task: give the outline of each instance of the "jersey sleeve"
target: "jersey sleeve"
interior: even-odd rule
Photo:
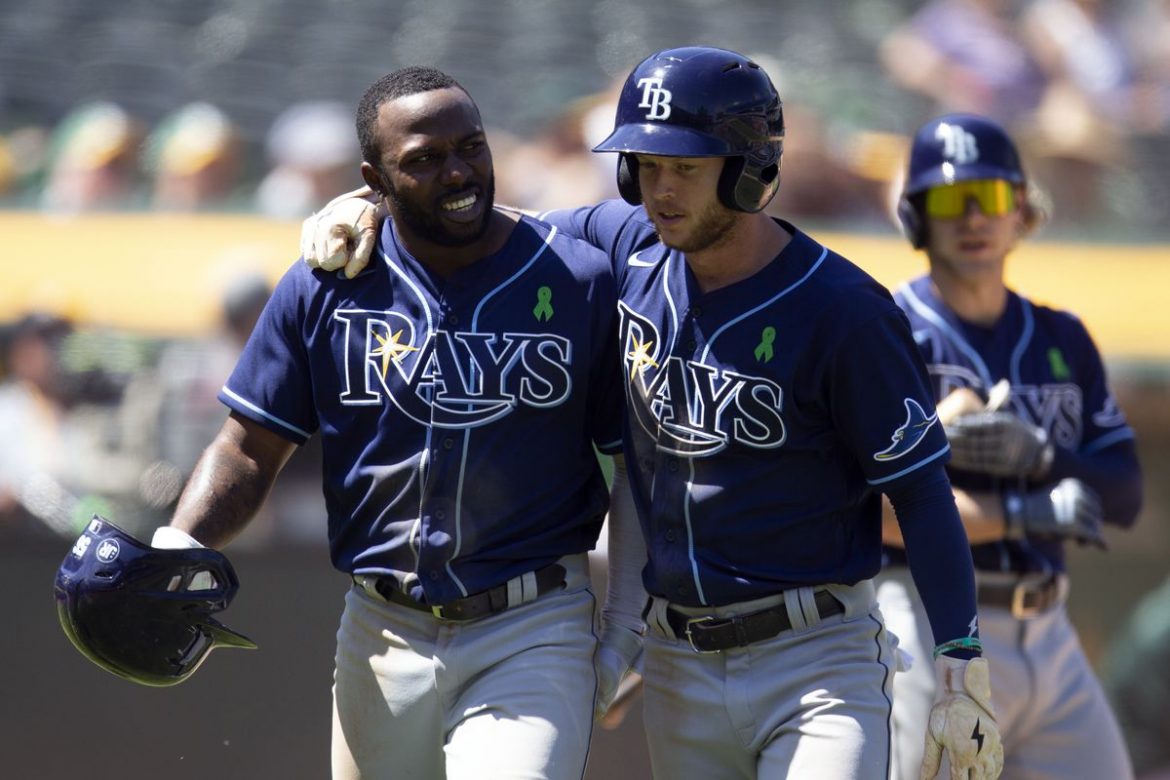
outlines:
[[[1120,442],[1134,439],[1134,433],[1113,396],[1108,384],[1105,368],[1099,352],[1091,336],[1078,318],[1068,315],[1073,323],[1076,339],[1079,343],[1076,351],[1077,373],[1083,396],[1083,432],[1080,452],[1084,455],[1092,455]]]
[[[550,211],[540,215],[539,219],[555,226],[569,235],[587,242],[607,253],[619,278],[625,267],[625,259],[635,251],[654,242],[657,237],[643,209],[615,199],[604,201],[594,206]]]
[[[945,463],[949,456],[949,446],[936,412],[925,366],[904,314],[892,305],[882,313],[852,328],[839,345],[831,360],[830,409],[836,428],[854,454],[867,482],[874,486],[886,486],[931,463]]]
[[[311,386],[311,369],[301,330],[305,304],[304,289],[312,281],[311,272],[298,260],[279,282],[263,311],[232,373],[219,393],[219,400],[238,414],[299,445],[306,442],[318,426]]]

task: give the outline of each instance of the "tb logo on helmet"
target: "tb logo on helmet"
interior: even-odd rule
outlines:
[[[976,136],[957,125],[944,123],[939,125],[934,136],[943,143],[943,157],[958,164],[968,164],[979,160],[979,154]]]
[[[643,90],[642,99],[638,107],[651,109],[646,115],[646,119],[663,120],[670,118],[672,93],[668,90],[662,88],[663,79],[647,77],[639,80],[637,85]]]

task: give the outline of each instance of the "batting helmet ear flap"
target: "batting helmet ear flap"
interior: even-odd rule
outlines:
[[[896,211],[902,226],[904,235],[915,249],[921,249],[925,246],[927,238],[925,225],[918,208],[908,196],[903,196],[898,200]]]
[[[623,154],[618,155],[617,172],[617,185],[619,193],[626,202],[632,205],[638,205],[642,203],[638,178],[638,161],[632,154]]]
[[[717,187],[717,192],[720,202],[729,209],[750,213],[761,211],[771,200],[779,187],[779,160],[758,170],[748,171],[747,158],[743,156],[734,156],[726,159]]]

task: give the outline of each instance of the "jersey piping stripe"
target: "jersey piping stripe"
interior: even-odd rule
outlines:
[[[746,318],[771,305],[803,284],[816,272],[826,259],[828,252],[827,248],[822,246],[822,251],[816,262],[802,277],[774,296],[722,325],[714,332],[703,351],[700,361],[704,364],[716,339],[726,330]]]
[[[470,429],[463,429],[463,443],[456,494],[455,509],[455,539],[451,557],[445,564],[445,569],[464,596],[469,595],[466,587],[454,571],[451,562],[460,556],[462,545],[462,518],[463,498],[471,433]],[[495,295],[509,286],[528,271],[542,255],[558,232],[556,227],[551,227],[548,236],[527,262],[511,276],[483,296],[474,311],[470,327],[472,332],[478,332],[478,320],[486,303]],[[472,365],[470,378],[473,386],[475,381],[475,367]]]
[[[435,330],[432,310],[425,296],[414,280],[409,277],[407,273],[387,256],[379,245],[379,252],[383,260],[414,294],[426,315],[428,338]],[[402,252],[407,251],[402,246]]]
[[[933,309],[918,297],[909,284],[903,284],[899,290],[916,313],[926,319],[948,338],[970,361],[979,374],[985,388],[989,389],[994,385],[987,366],[977,352]]]
[[[672,249],[663,261],[664,271],[662,275],[662,286],[671,317],[672,331],[670,347],[662,353],[668,357],[672,354],[680,333],[679,321],[677,307],[672,295],[669,284],[672,268],[672,261],[676,256]],[[685,272],[684,274],[684,286],[685,284]]]
[[[1013,350],[1010,367],[1012,384],[1018,386],[1022,384],[1019,368],[1024,353],[1030,341],[1034,331],[1034,319],[1030,302],[1020,298],[1024,323],[1020,338]]]
[[[948,443],[937,452],[902,470],[893,474],[874,480],[867,479],[867,483],[871,485],[877,485],[889,482],[914,471],[940,458],[951,449]]]
[[[1133,430],[1127,425],[1121,428],[1103,435],[1094,441],[1087,444],[1083,445],[1080,451],[1082,455],[1086,455],[1093,454],[1121,441],[1130,440],[1135,438]]]
[[[417,473],[419,488],[419,515],[409,535],[410,543],[417,566],[421,556],[421,535],[422,503],[425,492],[426,477],[429,470],[429,454],[432,441],[432,430],[428,425],[425,435],[425,448],[421,457]],[[417,285],[401,267],[392,261],[379,244],[378,251],[384,262],[402,281],[417,299],[426,317],[428,338],[434,331],[434,320],[431,307],[423,293]],[[456,580],[464,595],[468,595],[460,582]],[[393,239],[405,253],[405,248],[400,245],[392,232]]]
[[[267,420],[283,427],[307,439],[311,437],[310,433],[299,428],[269,413],[240,396],[225,385],[221,388],[223,393],[255,413]]]
[[[697,562],[694,551],[694,536],[690,513],[691,502],[690,498],[695,476],[694,458],[688,459],[689,475],[686,488],[686,499],[683,506],[688,539],[688,557],[691,564],[692,574],[699,600],[704,605],[708,605],[701,582]]]

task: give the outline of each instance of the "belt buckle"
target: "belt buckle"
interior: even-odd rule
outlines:
[[[718,618],[711,616],[700,616],[702,617],[689,618],[686,623],[685,635],[692,650],[698,654],[712,654],[719,653],[719,650],[705,650],[696,646],[692,629],[694,625],[703,625],[717,622]]]
[[[446,619],[443,613],[444,609],[443,605],[435,605],[430,608],[432,613],[435,618],[442,619]]]
[[[1016,584],[1012,591],[1011,610],[1013,617],[1021,620],[1034,618],[1042,613],[1048,607],[1047,600],[1039,596],[1047,583],[1037,583],[1025,581]],[[1035,594],[1035,599],[1030,607],[1027,603],[1027,598],[1029,594]]]

